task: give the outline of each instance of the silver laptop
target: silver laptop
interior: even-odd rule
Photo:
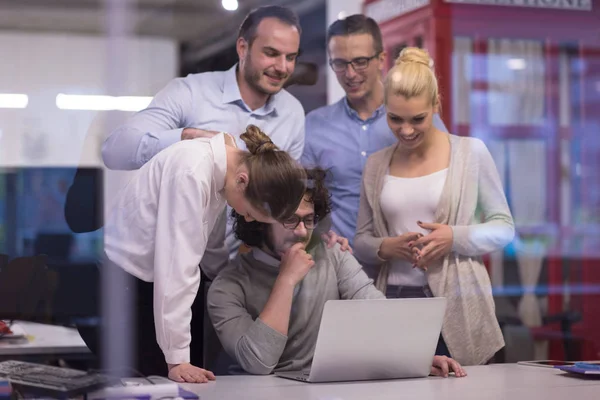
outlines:
[[[276,376],[308,382],[324,382],[370,380],[425,377],[429,375],[440,333],[446,306],[446,298],[416,298],[412,299],[349,300],[331,300],[326,302],[322,317],[312,364],[310,371],[278,372]]]

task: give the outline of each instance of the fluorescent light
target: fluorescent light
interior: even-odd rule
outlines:
[[[28,96],[24,94],[14,94],[0,93],[0,108],[10,108],[23,109],[27,107],[28,103]]]
[[[340,11],[337,16],[338,20],[344,20],[347,16],[347,15],[346,11]]]
[[[518,58],[512,58],[514,59],[509,59],[507,62],[508,68],[512,69],[513,70],[521,70],[525,69],[526,65],[526,63],[524,59]]]
[[[224,9],[230,11],[234,11],[238,9],[238,1],[236,0],[222,0],[222,5]]]
[[[57,95],[56,100],[56,105],[59,109],[70,110],[84,110],[107,111],[111,110],[126,111],[138,111],[147,108],[153,97],[141,96],[123,96],[85,95],[71,95],[62,93]]]

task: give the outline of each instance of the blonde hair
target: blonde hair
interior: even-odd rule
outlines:
[[[389,70],[384,82],[384,100],[386,104],[389,95],[402,96],[408,99],[425,94],[430,98],[432,107],[438,103],[439,96],[437,79],[433,69],[433,61],[427,51],[416,47],[407,47],[402,50],[396,60],[394,67]]]
[[[305,194],[306,186],[306,172],[287,152],[279,150],[277,146],[271,141],[270,137],[254,125],[249,125],[240,137],[246,145],[248,152],[244,152],[240,161],[245,164],[248,170],[249,182],[245,192],[245,197],[255,208],[279,221],[289,218],[294,215]]]

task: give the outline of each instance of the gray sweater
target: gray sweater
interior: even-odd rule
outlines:
[[[249,253],[239,255],[236,260],[219,274],[209,289],[207,304],[209,315],[221,342],[228,354],[237,360],[243,369],[252,374],[268,374],[274,371],[302,370],[308,368],[312,360],[325,301],[341,299],[380,299],[386,297],[374,287],[373,283],[362,270],[361,266],[351,254],[341,251],[338,245],[331,249],[327,249],[321,244],[312,252],[315,264],[300,284],[296,286],[291,311],[288,335],[283,335],[267,325],[258,318],[268,299],[279,272],[279,261],[260,250],[256,249]]]

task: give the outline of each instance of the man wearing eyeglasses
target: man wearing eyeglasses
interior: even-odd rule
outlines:
[[[346,95],[336,103],[315,110],[307,115],[305,125],[306,136],[302,162],[305,166],[310,168],[318,166],[330,170],[331,182],[327,185],[332,197],[332,220],[333,230],[341,236],[348,238],[351,244],[356,230],[356,220],[358,213],[362,172],[367,159],[371,154],[397,142],[386,121],[386,114],[383,104],[384,99],[382,76],[386,58],[380,29],[374,20],[361,14],[356,14],[334,22],[329,27],[327,33],[327,45],[330,65]],[[438,129],[447,131],[437,113],[433,122]]]
[[[319,223],[330,211],[329,194],[324,184],[325,171],[317,169],[307,171],[311,184],[294,216],[282,224],[264,224],[256,222],[246,222],[242,216],[237,216],[234,228],[237,237],[252,248],[251,252],[240,254],[236,260],[219,274],[210,287],[207,300],[208,312],[220,341],[228,355],[247,373],[264,375],[274,372],[308,369],[311,365],[321,318],[326,301],[344,299],[385,299],[384,295],[376,289],[350,251],[345,251],[337,244],[332,249],[319,239]],[[464,372],[457,362],[447,357],[437,356],[433,359],[432,374],[446,376],[451,369],[459,376],[464,376]]]

